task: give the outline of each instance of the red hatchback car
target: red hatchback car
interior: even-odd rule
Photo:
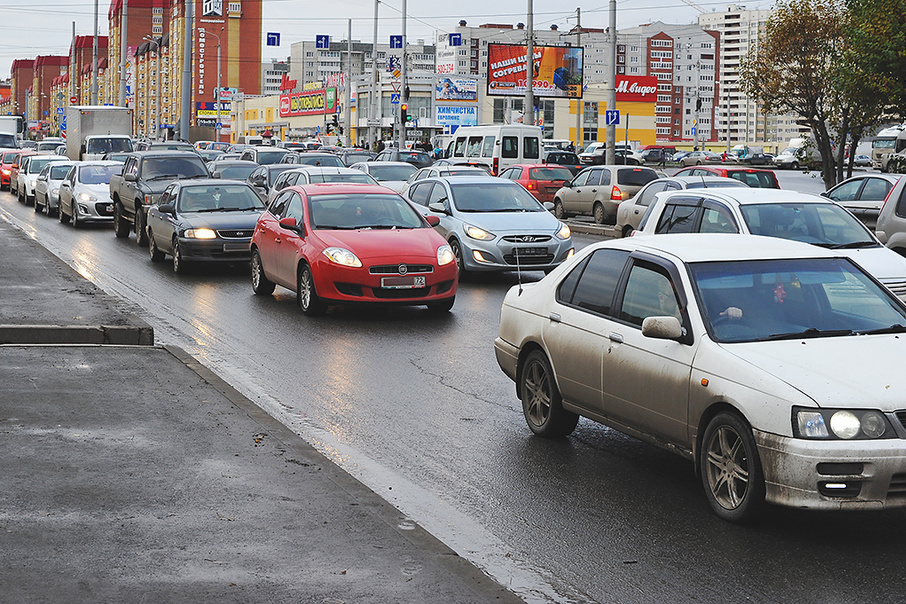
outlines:
[[[518,164],[508,168],[501,173],[499,177],[504,178],[518,182],[530,192],[540,203],[553,202],[555,193],[563,186],[564,182],[572,180],[573,175],[567,167],[548,164]]]
[[[718,176],[732,178],[741,182],[752,188],[768,188],[781,189],[775,173],[771,170],[760,169],[737,166],[703,166],[705,165],[686,168],[677,172],[674,176]]]
[[[363,303],[425,305],[432,311],[445,312],[452,308],[457,290],[458,268],[451,247],[433,227],[440,221],[432,216],[425,218],[406,200],[384,187],[366,184],[331,183],[289,187],[281,192],[258,220],[251,243],[251,267],[253,291],[260,295],[270,295],[277,284],[296,291],[298,303],[305,314],[320,314],[330,305]]]
[[[10,189],[11,177],[13,170],[13,163],[18,164],[19,157],[23,155],[31,155],[36,154],[30,150],[20,149],[14,150],[4,150],[0,156],[0,189]]]

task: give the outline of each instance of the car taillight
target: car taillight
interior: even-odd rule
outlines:
[[[536,181],[531,180],[530,179],[525,187],[529,190],[534,190],[538,188]]]
[[[623,194],[619,187],[615,186],[612,187],[611,199],[614,200],[622,200],[623,198]]]
[[[499,158],[494,157],[492,163],[492,170],[491,172],[493,176],[497,176],[498,175],[499,165]]]

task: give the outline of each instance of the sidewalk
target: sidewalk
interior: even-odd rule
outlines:
[[[22,233],[0,219],[3,261],[0,265],[0,479],[0,578],[6,602],[105,601],[464,603],[520,601],[331,462],[180,349],[153,346],[153,330],[138,317],[139,310],[105,294]]]

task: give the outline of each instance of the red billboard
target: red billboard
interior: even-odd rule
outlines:
[[[280,117],[288,117],[310,115],[328,114],[336,112],[336,88],[326,89],[280,95]]]
[[[652,76],[636,76],[616,75],[616,101],[639,102],[656,102],[657,98],[657,89],[658,81],[656,77]]]
[[[573,47],[533,46],[533,67],[532,90],[535,97],[562,98],[582,98],[583,82],[583,48]],[[527,56],[527,49],[525,45],[492,44],[488,45],[488,69],[487,94],[501,96],[525,96],[527,84],[526,70]]]

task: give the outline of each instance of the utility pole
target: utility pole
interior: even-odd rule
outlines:
[[[217,86],[215,98],[216,104],[216,119],[215,123],[216,141],[221,143],[221,131],[222,131],[221,116],[221,39],[219,35],[216,36],[218,42],[217,45]],[[223,35],[225,27],[221,27],[220,35]]]
[[[576,123],[577,153],[581,151],[584,144],[583,127],[583,110],[584,102],[580,92],[580,97],[576,99],[577,106],[576,109]],[[576,12],[577,16],[576,35],[576,47],[581,49],[581,9],[577,7]]]
[[[523,124],[534,125],[534,109],[533,86],[534,73],[533,22],[533,0],[527,0],[527,29],[526,52],[526,86],[523,115]]]
[[[346,144],[347,148],[352,146],[351,144],[352,140],[351,135],[352,126],[351,121],[351,66],[352,44],[351,38],[352,36],[352,20],[348,19],[348,26],[347,51],[347,67],[345,77],[345,114],[344,118],[346,131]]]
[[[610,65],[607,74],[607,80],[606,93],[605,97],[607,110],[616,110],[616,42],[617,38],[616,25],[616,0],[610,0],[609,7],[609,31],[610,35],[609,46]],[[615,162],[616,125],[606,125],[605,153],[605,163],[612,166]]]
[[[381,0],[375,0],[374,11],[373,33],[371,93],[370,95],[371,107],[369,118],[373,120],[377,119],[383,121],[378,117],[379,105],[379,87],[377,75],[377,48],[378,26],[378,8]],[[369,127],[369,136],[372,151],[380,136],[381,126],[379,125],[375,131],[374,127]]]
[[[92,69],[90,89],[91,93],[91,105],[98,105],[98,0],[94,1],[94,33],[93,40],[92,63]]]
[[[189,141],[189,132],[191,112],[192,86],[192,48],[194,12],[194,0],[184,0],[184,30],[183,67],[181,97],[180,136],[184,141]]]
[[[122,107],[126,106],[126,88],[127,76],[126,71],[128,48],[128,39],[127,35],[128,29],[128,0],[123,0],[123,9],[120,27],[120,63],[119,67],[120,73],[118,93],[118,106]],[[158,74],[160,63],[158,50]],[[159,94],[159,86],[158,88],[158,96]]]
[[[402,81],[400,93],[401,97],[401,106],[408,103],[407,62],[407,39],[406,35],[407,15],[407,0],[402,0],[402,48],[401,71],[401,79]],[[406,124],[402,119],[402,111],[400,110],[398,114],[400,118],[399,143],[399,151],[405,150],[406,146]]]
[[[71,68],[69,72],[69,97],[75,96],[78,89],[78,84],[76,72],[76,61],[77,53],[73,52],[71,58]],[[72,21],[72,37],[71,48],[76,49],[76,22]],[[81,104],[80,98],[78,104]],[[68,104],[72,104],[70,100]]]

